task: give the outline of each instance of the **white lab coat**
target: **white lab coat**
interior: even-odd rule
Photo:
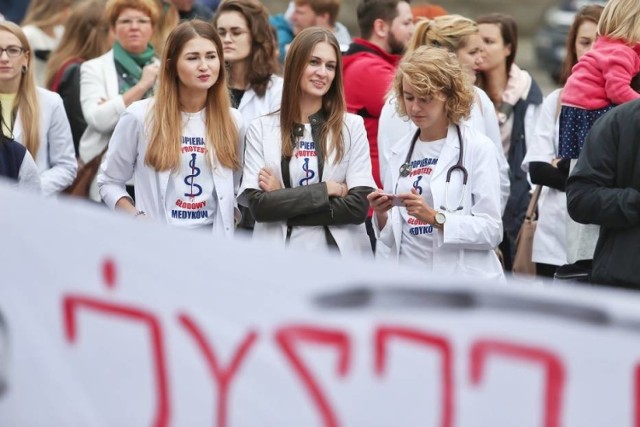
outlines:
[[[534,262],[560,266],[567,263],[566,230],[568,216],[565,193],[545,186],[542,190],[538,203],[538,220],[534,237],[532,258]],[[558,99],[561,93],[561,89],[557,89],[547,96],[542,105],[533,136],[528,139],[528,150],[521,167],[525,172],[529,172],[529,163],[534,162],[544,162],[549,163],[558,156],[559,127],[558,122]]]
[[[242,114],[244,121],[248,125],[256,118],[276,111],[280,109],[282,94],[283,80],[280,76],[272,75],[269,83],[263,97],[259,97],[252,88],[248,88],[245,92],[238,107],[238,111]]]
[[[62,100],[58,94],[42,88],[36,88],[40,107],[40,145],[34,159],[38,168],[40,175],[42,194],[51,195],[61,191],[71,185],[76,176],[77,167],[70,125],[64,107]],[[24,144],[24,125],[21,120],[20,110],[18,111],[13,129],[13,137],[16,141]]]
[[[474,86],[475,97],[469,118],[462,123],[487,136],[494,144],[496,148],[496,157],[500,174],[501,198],[501,212],[504,212],[510,191],[509,168],[503,151],[498,121],[493,104],[485,92],[481,89]],[[418,127],[407,117],[400,117],[397,112],[397,99],[394,95],[384,102],[381,112],[378,128],[378,146],[381,177],[384,177],[388,164],[391,146],[402,137],[408,134],[413,134]]]
[[[495,146],[486,136],[467,126],[461,124],[460,128],[464,143],[463,166],[468,170],[468,181],[462,204],[463,210],[454,212],[445,212],[446,218],[444,230],[434,229],[435,235],[433,253],[434,272],[442,274],[474,277],[500,281],[504,281],[503,271],[494,249],[500,243],[503,233],[501,214],[500,180],[495,158]],[[457,163],[460,149],[456,128],[452,124],[448,130],[446,140],[431,178],[431,191],[435,209],[440,210],[443,205],[454,210],[463,191],[462,184],[462,175],[459,171],[452,174],[449,187],[449,200],[445,203],[445,184],[447,171]],[[389,212],[389,218],[385,226],[381,231],[374,214],[374,228],[378,238],[376,256],[398,260],[402,235],[402,219],[399,211],[400,207],[394,207]],[[384,180],[384,192],[394,193],[399,176],[399,169],[405,161],[412,135],[408,134],[389,149],[389,167]]]
[[[117,201],[124,197],[129,197],[126,191],[126,184],[133,176],[136,186],[136,208],[145,212],[148,217],[165,223],[169,222],[166,216],[166,197],[171,171],[163,171],[159,172],[144,164],[149,140],[145,124],[146,115],[153,104],[153,98],[132,103],[128,109],[124,112],[113,133],[105,159],[102,163],[97,179],[100,195],[106,204],[114,210]],[[218,200],[218,205],[212,231],[217,235],[232,236],[235,227],[234,220],[240,218],[235,199],[235,192],[239,176],[229,169],[220,165],[215,160],[211,159],[213,166],[213,177]],[[237,110],[232,109],[232,115],[240,131],[238,148],[242,153],[243,121]]]
[[[239,191],[239,202],[244,205],[249,204],[241,195],[247,189],[261,190],[257,179],[261,168],[266,167],[271,168],[284,188],[281,170],[281,139],[279,114],[272,114],[255,119],[248,128],[246,139],[245,164],[243,170],[242,185]],[[335,165],[332,155],[325,159],[322,181],[346,182],[349,188],[365,186],[373,188],[377,187],[372,175],[368,142],[363,120],[360,116],[345,113],[343,132],[345,147],[345,152],[341,162]],[[328,225],[329,229],[343,257],[371,257],[371,247],[364,223],[357,225]],[[253,239],[269,242],[284,247],[286,239],[287,227],[285,220],[278,222],[256,222],[253,231]]]

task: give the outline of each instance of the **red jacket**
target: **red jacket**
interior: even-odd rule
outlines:
[[[599,37],[591,50],[583,55],[574,67],[561,95],[561,100],[563,104],[590,110],[599,109],[612,104],[616,105],[640,98],[639,94],[630,87],[630,83],[634,76],[640,72],[640,44],[630,47],[620,40],[613,40],[606,37]]]
[[[400,57],[386,52],[377,46],[361,38],[355,38],[350,46],[343,59],[345,93],[348,111],[359,115],[363,117],[369,143],[373,175],[378,187],[382,188],[379,169],[379,161],[377,140],[379,119],[385,96],[390,89]]]

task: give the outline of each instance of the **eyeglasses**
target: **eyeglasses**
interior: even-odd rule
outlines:
[[[25,50],[21,47],[17,46],[10,46],[6,48],[0,48],[0,58],[4,52],[6,52],[8,57],[13,57],[11,58],[17,57],[22,54]]]
[[[219,35],[221,39],[223,39],[229,34],[232,39],[236,39],[243,35],[243,34],[247,34],[250,32],[247,30],[245,30],[234,28],[228,31],[223,28],[221,28],[217,30]]]
[[[147,25],[151,24],[151,19],[149,18],[139,18],[135,19],[125,18],[124,19],[120,19],[116,20],[116,24],[118,25],[127,26],[132,26],[134,22],[135,23],[140,26]]]

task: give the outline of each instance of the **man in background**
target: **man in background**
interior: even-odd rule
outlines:
[[[179,12],[180,20],[182,21],[194,19],[200,19],[206,21],[211,21],[213,17],[212,11],[207,7],[199,3],[195,3],[194,0],[171,0],[174,5]]]
[[[346,27],[341,23],[337,21],[341,5],[341,0],[295,0],[290,2],[288,9],[284,14],[277,15],[270,18],[271,25],[276,29],[279,46],[280,62],[284,64],[284,60],[288,46],[296,35],[301,31],[306,28],[314,26],[319,26],[331,30],[334,34],[343,51],[346,50],[351,42],[351,37]]]
[[[343,60],[345,93],[348,111],[363,117],[368,137],[374,178],[379,188],[382,188],[379,166],[378,145],[377,141],[379,117],[384,103],[385,96],[390,87],[396,71],[397,65],[409,42],[414,31],[413,15],[408,1],[400,0],[360,0],[357,7],[357,19],[361,37],[354,39],[346,53]],[[376,247],[370,216],[367,221],[367,229],[372,242],[372,247]]]

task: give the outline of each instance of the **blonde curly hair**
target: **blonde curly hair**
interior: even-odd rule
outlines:
[[[403,117],[408,115],[405,106],[403,94],[404,90],[403,83],[405,82],[417,91],[418,96],[426,98],[431,97],[444,100],[447,117],[450,123],[457,124],[470,116],[471,108],[474,101],[474,91],[454,54],[450,53],[444,49],[427,46],[422,46],[411,52],[407,53],[400,63],[392,85],[398,100],[397,107],[398,114]]]

